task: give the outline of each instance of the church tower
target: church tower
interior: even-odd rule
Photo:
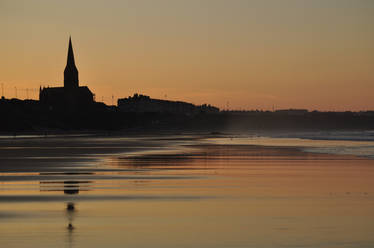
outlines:
[[[74,55],[72,46],[71,37],[69,37],[69,46],[68,50],[67,63],[64,72],[64,88],[67,89],[74,89],[79,87],[78,71],[75,64]]]
[[[74,111],[81,110],[89,108],[93,106],[94,100],[93,94],[87,86],[79,86],[78,71],[76,67],[71,39],[69,36],[69,44],[67,58],[67,63],[64,72],[64,87],[50,87],[40,88],[39,99],[41,104],[47,106],[50,110],[54,109],[58,109],[64,111]]]

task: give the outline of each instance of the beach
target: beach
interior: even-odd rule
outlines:
[[[327,153],[319,147],[333,148],[335,143],[320,141],[315,148],[312,141],[237,137],[226,135],[179,134],[175,135],[147,135],[119,136],[99,135],[8,137],[0,139],[0,243],[2,247],[57,247],[104,247],[334,247],[373,247],[374,213],[374,160],[366,156]],[[343,145],[352,144],[367,147],[367,143],[344,141]]]

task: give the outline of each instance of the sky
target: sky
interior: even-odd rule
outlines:
[[[370,0],[231,0],[91,0],[87,1],[59,0],[0,0],[0,79],[5,97],[32,98],[37,99],[39,86],[62,86],[67,53],[69,35],[71,35],[81,85],[87,85],[95,94],[97,101],[103,101],[109,104],[116,103],[117,99],[139,93],[162,99],[187,101],[196,104],[208,103],[224,109],[264,109],[305,108],[311,110],[374,110],[374,1]]]

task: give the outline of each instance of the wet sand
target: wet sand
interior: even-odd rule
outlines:
[[[374,161],[363,157],[306,153],[295,148],[247,145],[215,144],[214,139],[200,136],[145,136],[141,137],[62,137],[19,139],[0,139],[0,245],[6,247],[213,247],[373,247],[374,213]]]

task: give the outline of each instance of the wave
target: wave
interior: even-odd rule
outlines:
[[[306,132],[284,133],[279,134],[271,135],[271,137],[276,138],[293,138],[300,139],[308,141],[309,139],[310,143],[307,147],[301,147],[302,150],[307,152],[318,153],[336,154],[343,155],[352,155],[371,158],[374,158],[374,130],[367,130],[365,131],[322,131]],[[336,141],[332,143],[328,141]]]
[[[303,132],[294,132],[284,133],[272,134],[268,135],[271,137],[278,138],[296,138],[312,140],[333,140],[340,141],[338,140],[347,141],[374,141],[374,132],[373,130],[370,130],[366,131],[325,131]]]
[[[353,147],[314,147],[302,148],[302,150],[306,152],[317,153],[337,154],[338,155],[351,155],[363,157],[372,158],[374,159],[374,146],[361,147],[361,146],[357,147],[351,146]]]
[[[292,132],[268,132],[252,133],[237,135],[230,135],[214,139],[214,142],[221,144],[236,145],[257,145],[264,146],[287,147],[293,147],[306,152],[345,155],[352,155],[370,158],[374,158],[374,131],[369,130],[367,131],[326,131]]]

